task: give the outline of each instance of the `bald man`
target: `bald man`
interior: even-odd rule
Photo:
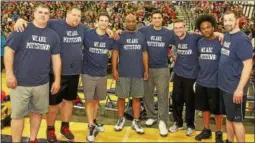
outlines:
[[[118,97],[118,113],[119,119],[115,127],[115,131],[121,131],[123,128],[125,123],[124,112],[125,99],[131,97],[132,97],[132,104],[134,119],[132,122],[132,127],[137,133],[142,134],[144,133],[144,129],[141,126],[139,121],[140,111],[140,100],[144,95],[144,80],[147,80],[149,76],[148,71],[148,59],[147,46],[145,36],[141,32],[137,32],[136,29],[137,24],[135,15],[131,13],[128,13],[125,19],[126,25],[126,30],[121,34],[119,39],[115,41],[115,44],[113,48],[112,63],[112,67],[113,77],[116,81],[116,94]],[[119,64],[118,61],[118,56],[119,58]],[[118,65],[118,71],[117,68],[117,63]]]

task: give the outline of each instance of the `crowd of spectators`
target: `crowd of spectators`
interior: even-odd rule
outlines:
[[[82,11],[82,15],[81,22],[88,25],[90,27],[95,27],[97,14],[101,11],[107,11],[111,18],[110,25],[112,30],[115,31],[119,29],[123,29],[124,25],[123,24],[124,16],[128,12],[132,11],[137,15],[138,27],[148,25],[150,20],[149,14],[155,9],[160,9],[163,11],[164,19],[164,25],[170,24],[176,16],[176,10],[174,6],[171,2],[167,2],[161,1],[162,2],[152,1],[148,1],[144,2],[140,1],[129,2],[111,1],[103,1],[99,2],[99,1],[95,2],[91,1],[50,1],[46,2],[26,1],[21,1],[17,2],[1,2],[1,7],[2,13],[1,17],[2,23],[1,22],[2,30],[6,37],[13,30],[13,26],[15,22],[18,18],[22,18],[31,22],[33,18],[33,12],[32,10],[34,6],[40,3],[44,3],[44,4],[49,6],[51,11],[51,18],[58,19],[64,19],[67,9],[71,7],[71,6],[75,6],[79,7]]]
[[[173,21],[176,17],[178,13],[177,13],[175,4],[170,1],[134,1],[130,2],[110,1],[48,1],[44,2],[32,1],[16,1],[14,2],[1,2],[1,33],[6,39],[13,28],[15,22],[18,18],[22,18],[28,21],[32,21],[33,17],[33,12],[32,10],[37,4],[42,3],[49,6],[51,13],[51,18],[56,19],[64,19],[67,11],[71,6],[76,6],[82,10],[81,22],[88,25],[89,27],[94,28],[97,22],[97,16],[100,11],[107,11],[110,16],[110,27],[112,30],[114,32],[125,27],[124,22],[124,15],[131,11],[135,13],[137,17],[138,24],[138,28],[150,24],[150,13],[155,9],[160,9],[163,13],[163,26],[170,26]],[[240,23],[240,27],[251,39],[255,37],[254,30],[254,16],[250,19],[246,17],[242,14],[242,7],[226,1],[198,1],[194,2],[189,2],[193,5],[190,9],[192,13],[198,15],[206,13],[210,13],[214,15],[218,23],[217,31],[224,32],[223,23],[223,16],[224,12],[228,10],[232,10],[239,11],[241,18]],[[188,3],[182,2],[178,2],[177,5],[185,5]]]

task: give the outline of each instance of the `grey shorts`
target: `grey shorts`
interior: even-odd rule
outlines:
[[[22,118],[26,116],[28,112],[38,113],[43,114],[48,112],[49,100],[49,83],[47,83],[42,85],[30,87],[21,86],[17,86],[15,89],[11,89],[10,92],[10,96],[12,108],[11,118],[18,119],[18,118]]]
[[[141,77],[141,79],[137,78],[132,78],[120,77],[119,81],[116,82],[116,95],[120,98],[126,98],[130,97],[139,98],[143,98],[144,94],[144,81]]]
[[[93,77],[86,74],[83,74],[82,78],[83,84],[83,89],[85,96],[86,101],[101,100],[105,100],[106,97],[107,83],[106,77]]]

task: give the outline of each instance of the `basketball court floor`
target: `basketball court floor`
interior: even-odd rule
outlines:
[[[196,134],[197,134],[202,130],[203,126],[202,119],[198,116],[196,116],[196,131],[192,137],[187,137],[185,134],[185,129],[177,132],[178,133],[169,133],[167,137],[162,137],[159,135],[159,131],[156,124],[151,127],[146,127],[143,119],[142,124],[146,132],[142,135],[136,133],[131,127],[131,121],[127,120],[126,125],[122,131],[118,132],[114,132],[114,126],[118,119],[115,111],[102,111],[103,109],[101,107],[99,115],[99,121],[104,124],[105,130],[104,132],[100,132],[96,137],[95,142],[197,142],[194,138]],[[70,124],[70,127],[73,132],[75,136],[75,142],[86,142],[86,137],[88,133],[87,122],[84,109],[74,109],[72,121]],[[246,142],[255,142],[254,137],[255,139],[254,132],[254,119],[245,119],[246,137]],[[1,131],[1,141],[7,142],[11,142],[11,131],[10,127],[4,127]],[[44,118],[41,125],[38,135],[39,141],[45,142],[46,136],[46,127],[47,129],[45,118]],[[23,135],[23,141],[26,141],[29,136],[29,118],[25,118],[25,125]],[[55,127],[58,140],[62,141],[66,141],[64,137],[60,135],[59,130],[60,132],[60,128],[61,120],[57,120]],[[5,73],[2,73],[2,79],[1,83],[2,89],[8,94],[9,92],[5,82]],[[207,140],[203,140],[202,142],[214,142],[214,132],[212,138]],[[226,134],[225,125],[223,125],[223,131],[224,133],[223,138],[226,139]],[[212,120],[212,126],[211,124],[212,131],[215,131],[215,125]],[[110,88],[111,83],[111,79],[108,79],[108,88]],[[169,120],[168,125],[169,126],[173,124],[173,122]],[[83,94],[79,93],[80,98],[84,98]],[[106,101],[101,102],[102,107]],[[113,101],[117,98],[113,96]],[[172,85],[170,83],[170,91]]]

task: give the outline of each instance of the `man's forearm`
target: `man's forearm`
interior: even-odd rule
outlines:
[[[148,52],[143,52],[143,62],[144,68],[144,72],[148,72]]]
[[[117,69],[117,61],[119,53],[117,50],[113,50],[112,57],[112,72],[116,71]]]
[[[250,59],[248,60],[242,63],[244,63],[243,71],[242,69],[241,77],[239,83],[237,87],[237,90],[244,90],[244,88],[248,81],[250,77],[252,70],[252,59]],[[246,94],[245,92],[244,94]]]
[[[52,64],[53,70],[55,81],[60,82],[61,78],[61,59],[59,54],[55,55],[53,55],[52,58]]]
[[[14,58],[15,51],[14,51],[9,47],[5,47],[4,56],[5,54],[4,58],[4,62],[6,73],[6,75],[12,75],[14,74],[13,70],[13,66]]]

